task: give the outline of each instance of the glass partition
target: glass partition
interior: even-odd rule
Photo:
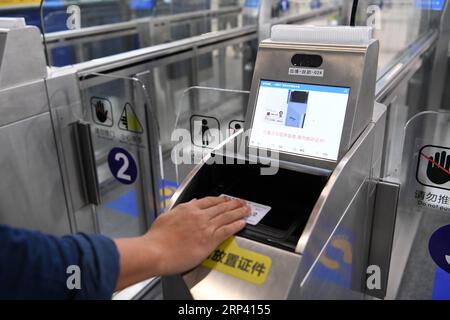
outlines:
[[[91,142],[82,140],[79,142],[82,154],[86,144],[92,144],[92,150],[94,154],[94,170],[93,174],[96,179],[96,185],[90,187],[89,169],[83,164],[88,192],[97,192],[98,200],[94,202],[92,207],[97,219],[99,232],[112,237],[135,236],[145,233],[149,226],[164,206],[163,196],[158,194],[164,189],[164,183],[158,172],[160,167],[158,163],[160,158],[157,135],[157,125],[154,121],[155,117],[152,112],[149,95],[144,85],[136,78],[121,77],[104,74],[93,73],[83,77],[80,82],[82,95],[83,111],[80,121],[89,124]]]
[[[39,0],[22,0],[27,5],[15,6],[16,0],[8,0],[0,5],[0,12],[5,16],[25,16],[28,23],[40,26],[45,33],[50,65],[62,66],[86,61],[132,50],[200,35],[207,33],[257,24],[260,1],[236,0],[176,0],[172,1],[152,0],[79,0],[75,1],[55,0],[44,0],[41,4],[40,13],[37,7]],[[380,39],[381,46],[380,65],[380,76],[385,72],[400,52],[426,32],[435,27],[443,7],[444,1],[429,1],[421,0],[393,1],[364,0],[359,2],[357,25],[374,25],[376,38]],[[339,13],[299,22],[317,25],[331,25],[340,24],[350,1],[326,0],[271,0],[271,16],[273,20],[309,12],[332,5],[342,5],[343,9]]]
[[[365,0],[359,2],[357,14],[356,24],[362,26],[368,25],[374,27],[374,37],[380,41],[379,72],[379,78],[386,72],[399,55],[424,34],[437,27],[439,20],[445,1],[430,1],[418,0],[396,1]]]
[[[372,299],[366,292],[366,276],[368,254],[367,249],[370,241],[367,236],[369,234],[368,230],[362,227],[367,225],[367,212],[371,212],[373,205],[373,201],[367,196],[363,196],[355,198],[360,204],[354,204],[344,212],[337,225],[331,228],[333,231],[322,248],[315,248],[316,256],[311,256],[307,254],[302,257],[301,264],[307,263],[307,259],[316,258],[304,277],[300,279],[300,283],[296,283],[293,285],[299,285],[302,299],[336,299],[355,300]],[[369,195],[369,189],[374,187],[374,183],[367,179],[360,188],[359,192]],[[353,208],[358,205],[359,211]]]
[[[248,41],[248,37],[234,39],[231,43],[219,44],[204,48],[190,58],[186,59],[184,54],[163,59],[154,64],[144,64],[139,67],[139,72],[135,73],[146,85],[149,89],[160,130],[160,137],[166,180],[177,184],[182,181],[185,175],[175,175],[175,169],[170,157],[174,142],[172,138],[173,131],[177,128],[177,119],[182,112],[191,113],[200,110],[208,110],[212,113],[216,108],[227,115],[228,109],[220,107],[229,97],[227,90],[246,91],[250,89],[251,80],[253,72],[254,54],[253,40]],[[193,90],[192,88],[219,88],[225,93],[219,94],[212,90],[210,98],[208,92],[202,89]],[[193,99],[197,94],[198,100]]]
[[[247,23],[242,14],[242,6],[239,1],[179,0],[170,1],[154,0],[80,0],[76,1],[44,0],[41,4],[40,11],[41,21],[38,23],[45,35],[45,41],[50,64],[54,66],[61,66],[78,63],[150,46],[166,43],[196,36],[211,32],[240,27]]]
[[[403,136],[403,156],[399,179],[402,187],[399,201],[393,250],[391,262],[388,291],[388,298],[407,299],[450,299],[450,288],[448,284],[450,280],[450,243],[448,239],[450,235],[449,225],[450,221],[450,171],[450,137],[449,133],[450,113],[444,112],[427,111],[418,114],[410,119],[405,126]]]
[[[327,181],[328,185],[324,189],[309,218],[312,223],[312,229],[306,229],[303,233],[297,246],[301,256],[297,277],[294,282],[292,292],[304,299],[370,299],[366,282],[371,252],[372,231],[377,183],[376,172],[372,166],[376,140],[373,136],[365,139],[361,146],[353,146],[352,156],[342,161],[338,166],[337,170]],[[297,209],[300,213],[302,208]]]
[[[339,0],[338,1],[332,0],[294,0],[296,1],[288,0],[268,0],[271,1],[271,17],[276,18],[287,17],[296,14],[311,12],[311,11],[322,8],[329,5],[334,5],[339,4]]]
[[[40,26],[45,35],[45,40],[50,66],[65,66],[142,48],[171,42],[214,32],[239,28],[252,25],[256,28],[258,20],[260,1],[222,0],[175,0],[171,1],[151,0],[109,0],[105,1],[91,0],[66,1],[58,0],[44,0],[41,4],[40,13],[41,19],[40,23],[32,22]],[[328,5],[336,5],[337,1],[316,1],[312,0],[298,1],[289,1],[272,1],[271,19],[296,16],[322,8]],[[306,23],[320,25],[336,24],[338,16],[332,15],[309,19]]]
[[[249,91],[202,87],[192,87],[185,90],[177,105],[177,109],[175,121],[175,128],[171,136],[172,145],[171,152],[164,158],[166,173],[172,170],[171,175],[179,185],[184,180],[192,169],[201,162],[201,160],[226,139],[244,128],[244,124],[249,95]]]

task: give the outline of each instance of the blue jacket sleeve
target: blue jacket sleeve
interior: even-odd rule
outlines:
[[[81,234],[66,236],[61,238],[23,229],[15,229],[0,225],[0,299],[110,299],[113,293],[119,273],[119,254],[113,241],[106,237]]]

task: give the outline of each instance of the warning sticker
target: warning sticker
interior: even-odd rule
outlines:
[[[422,185],[450,191],[450,149],[442,146],[427,145],[420,150],[419,155],[416,177],[417,181]]]
[[[143,133],[143,128],[139,120],[130,103],[126,103],[120,117],[119,124],[119,128],[123,130],[135,133]]]
[[[442,146],[430,145],[426,145],[422,147],[418,153],[418,159],[416,175],[416,179],[419,184],[414,191],[414,197],[419,207],[430,209],[436,209],[446,213],[450,213],[450,148]]]
[[[93,97],[91,99],[92,116],[95,123],[103,126],[112,127],[114,123],[113,116],[113,111],[111,102],[107,98]]]
[[[270,257],[245,249],[239,247],[234,237],[231,237],[225,241],[216,249],[210,255],[202,264],[204,267],[215,270],[257,285],[263,284],[266,280],[270,270],[272,261]]]

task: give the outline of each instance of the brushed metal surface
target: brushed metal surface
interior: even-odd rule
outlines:
[[[356,144],[342,160],[334,171],[320,196],[296,248],[296,252],[317,256],[317,251],[322,248],[350,202],[360,187],[370,174],[370,167],[372,158],[374,125],[372,123],[366,130]],[[317,230],[321,230],[321,232],[314,232]],[[313,251],[308,253],[308,249]],[[314,241],[314,245],[310,244]],[[305,269],[305,276],[307,271]]]
[[[12,29],[0,28],[0,89],[10,88],[18,85],[41,80],[46,77],[47,71],[43,45],[41,39],[39,28],[32,26],[26,26]]]
[[[372,241],[369,260],[369,265],[375,265],[380,267],[381,275],[381,289],[366,290],[369,294],[383,300],[386,295],[389,275],[389,271],[395,227],[395,223],[399,196],[400,185],[382,181],[378,181],[376,188],[376,195],[374,213],[374,219],[372,227]]]
[[[47,89],[57,148],[61,166],[61,175],[64,182],[63,186],[67,197],[69,217],[73,231],[96,232],[95,212],[89,204],[84,187],[84,181],[75,132],[75,128],[73,124],[83,120],[84,115],[76,70],[72,69],[65,70],[54,70],[46,81]]]
[[[0,29],[0,150],[0,164],[2,179],[0,179],[0,223],[18,227],[30,228],[54,234],[65,234],[71,231],[58,158],[44,79],[47,75],[47,70],[44,53],[39,30],[34,27],[19,26],[11,29],[5,28]]]
[[[372,185],[374,161],[380,158],[375,153],[379,151],[384,140],[379,135],[385,123],[385,106],[376,104],[373,120],[348,153],[337,166],[324,189],[313,211],[298,243],[296,253],[281,250],[268,245],[239,237],[236,238],[240,247],[258,252],[270,256],[275,262],[264,285],[257,286],[216,271],[200,266],[183,276],[182,281],[194,299],[291,299],[320,298],[365,299],[365,280],[367,264],[369,260],[370,240],[373,212],[374,189]],[[350,243],[352,259],[350,265],[342,264],[340,272],[348,274],[348,284],[342,285],[326,278],[322,280],[315,275],[321,266],[321,258],[325,255],[335,236],[343,233]],[[195,178],[205,164],[200,164],[194,169],[174,196],[171,207],[188,198],[198,182]],[[166,298],[174,298],[170,290],[166,290]],[[171,284],[181,290],[182,286],[176,285],[176,280],[171,279]],[[205,163],[209,156],[204,159]]]
[[[289,252],[266,245],[244,238],[236,237],[237,244],[242,248],[253,251],[271,258],[272,264],[266,282],[260,285],[253,284],[217,271],[208,269],[201,266],[197,268],[183,277],[194,299],[200,300],[207,299],[243,300],[254,299],[286,299],[288,294],[288,290],[294,278],[294,273],[301,259],[300,255]]]
[[[297,244],[296,252],[302,254],[303,258],[296,276],[296,284],[300,281],[301,285],[294,286],[290,295],[291,298],[309,297],[322,298],[354,298],[359,297],[363,299],[363,295],[353,295],[352,291],[364,291],[365,268],[368,262],[370,241],[369,236],[371,228],[373,211],[373,190],[369,183],[374,177],[374,168],[379,157],[376,153],[381,147],[383,140],[378,135],[383,132],[386,107],[376,103],[373,121],[366,129],[354,145],[337,166],[324,189]],[[340,264],[347,268],[351,280],[348,284],[348,288],[337,285],[331,281],[322,281],[313,275],[320,264],[320,260],[330,246],[330,242],[339,231],[345,235],[352,244],[352,256],[358,259],[353,259],[350,265]],[[315,293],[311,295],[310,283],[323,287],[323,294]],[[327,294],[332,290],[336,291],[334,297]]]
[[[373,204],[370,200],[370,180],[365,180],[359,186],[352,198],[343,212],[339,213],[339,219],[329,235],[326,229],[327,225],[324,221],[314,232],[321,236],[326,236],[326,241],[323,247],[317,247],[318,253],[311,255],[309,251],[302,257],[302,261],[289,295],[289,299],[345,299],[360,300],[365,298],[365,279],[369,250],[371,221]],[[318,246],[317,238],[313,237],[308,244],[308,250],[315,250],[314,246]],[[303,278],[305,266],[309,266],[309,260],[314,260],[307,273]],[[333,213],[329,210],[322,213],[325,217]],[[331,253],[339,251],[338,257]],[[329,201],[335,200],[332,194]],[[335,189],[331,193],[338,193],[339,191]],[[343,255],[340,260],[339,255]]]
[[[66,203],[60,174],[57,154],[50,116],[48,112],[15,123],[0,127],[0,165],[2,177],[0,181],[0,223],[18,227],[30,228],[53,234],[65,234],[71,232],[67,212]]]
[[[41,114],[49,110],[47,99],[45,84],[43,80],[38,80],[26,84],[5,89],[0,89],[0,126],[15,122]]]

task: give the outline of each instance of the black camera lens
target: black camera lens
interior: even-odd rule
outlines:
[[[302,67],[317,68],[321,66],[323,62],[322,56],[318,55],[297,54],[296,54],[292,57],[291,61],[292,65],[298,67]]]

